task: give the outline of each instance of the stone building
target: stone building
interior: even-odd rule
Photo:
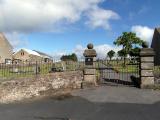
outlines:
[[[46,54],[45,53],[45,57],[43,52],[43,56],[41,51],[41,53],[33,50],[25,49],[24,48],[19,50],[13,54],[13,63],[17,64],[23,62],[29,63],[42,62],[42,63],[45,62],[51,62],[52,60],[52,58]]]
[[[2,32],[1,34],[0,32],[0,63],[2,63],[11,64],[12,62],[13,47],[11,45]]]
[[[152,41],[151,46],[151,48],[153,48],[155,52],[155,59],[154,57],[155,61],[155,65],[160,65],[160,28],[155,28],[155,29]]]
[[[34,50],[32,50],[38,53],[39,55],[40,53],[40,55],[43,59],[44,62],[53,62],[53,60],[52,56],[49,55],[40,51]]]

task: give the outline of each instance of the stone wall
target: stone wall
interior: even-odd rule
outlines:
[[[73,89],[81,88],[81,84],[83,79],[83,72],[79,71],[74,71],[70,72],[65,72],[53,73],[46,75],[37,76],[33,78],[29,78],[14,80],[3,82],[0,85],[0,102],[3,103],[8,103],[10,102],[23,100],[27,98],[38,97],[36,96],[41,96],[41,93],[50,90],[55,91],[55,92],[59,90]]]
[[[0,33],[0,63],[4,63],[5,61],[5,59],[12,59],[12,55],[13,51],[12,47],[8,41],[5,37],[3,33]]]

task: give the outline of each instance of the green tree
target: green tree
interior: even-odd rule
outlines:
[[[72,55],[63,55],[60,59],[63,61],[78,61],[77,55],[74,53],[70,54]]]
[[[149,46],[148,42],[144,41],[143,40],[142,47],[144,48],[148,48]]]
[[[126,57],[127,56],[132,49],[139,46],[142,46],[143,40],[142,40],[138,37],[137,37],[135,33],[129,32],[122,32],[124,33],[115,40],[117,41],[114,41],[114,44],[118,46],[122,46],[123,53]],[[126,63],[126,58],[125,56],[124,59],[124,66]]]
[[[114,57],[115,53],[115,51],[111,50],[107,53],[107,55],[110,59],[110,60]]]
[[[130,62],[134,63],[139,60],[138,57],[141,49],[138,47],[131,49],[131,52],[130,50],[129,54],[131,57],[132,62],[131,60]]]
[[[128,55],[124,52],[123,48],[121,51],[120,49],[117,53],[118,55],[121,59],[126,57]]]
[[[74,61],[78,61],[77,55],[74,53],[71,55],[71,59]]]
[[[137,47],[132,49],[131,50],[129,53],[129,54],[131,57],[135,57],[139,56],[140,49],[141,48]]]

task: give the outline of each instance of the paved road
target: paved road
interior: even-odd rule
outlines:
[[[142,90],[136,88],[120,87],[111,87],[101,86],[103,87],[99,87],[90,89],[80,90],[76,90],[72,92],[73,97],[72,97],[59,101],[52,98],[48,98],[35,101],[26,103],[20,103],[5,105],[0,105],[0,120],[67,120],[68,117],[72,120],[160,120],[160,91]]]

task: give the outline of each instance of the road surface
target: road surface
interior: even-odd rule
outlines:
[[[94,88],[82,90],[76,90],[72,92],[72,96],[63,100],[55,100],[54,98],[50,97],[34,101],[19,103],[4,105],[0,104],[0,120],[70,120],[125,120],[160,120],[160,91],[145,90],[141,90],[136,88],[128,87],[116,87],[102,86]]]

